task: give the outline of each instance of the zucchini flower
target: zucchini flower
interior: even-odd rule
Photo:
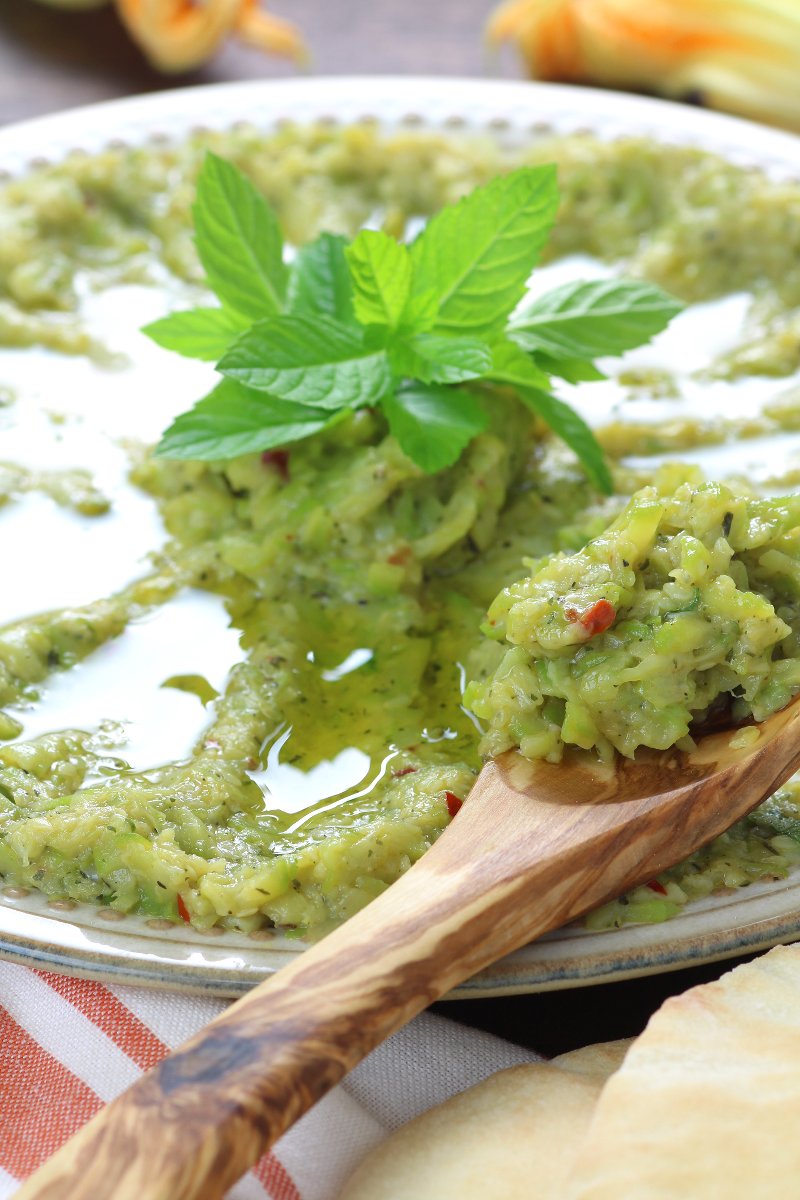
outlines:
[[[263,51],[287,57],[299,63],[306,60],[305,44],[294,26],[262,9],[259,0],[205,0],[200,4],[187,0],[114,0],[120,16],[131,36],[140,46],[154,66],[167,73],[191,70],[210,58],[222,40],[232,34]],[[42,0],[54,7],[80,9],[100,7],[109,0]]]
[[[507,0],[491,15],[486,32],[490,45],[515,41],[534,78],[578,82],[658,92],[671,98],[692,100],[747,117],[800,131],[800,2],[794,0],[551,0]]]

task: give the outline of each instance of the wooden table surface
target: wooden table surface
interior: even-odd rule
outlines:
[[[293,67],[234,44],[227,46],[212,63],[189,75],[165,77],[151,70],[126,35],[110,8],[90,13],[57,12],[31,0],[0,0],[0,124],[101,100],[189,84],[289,76]],[[279,14],[295,20],[307,34],[315,74],[380,73],[459,75],[481,75],[487,72],[480,31],[494,0],[280,0],[273,7]],[[552,1055],[592,1041],[635,1035],[666,996],[719,975],[725,966],[710,966],[602,987],[494,1000],[447,1003],[436,1007],[447,1015]],[[514,59],[506,57],[500,66],[507,77],[520,74]]]

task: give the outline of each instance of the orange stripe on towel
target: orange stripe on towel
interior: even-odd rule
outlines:
[[[0,1008],[0,1110],[4,1115],[0,1137],[0,1166],[16,1179],[24,1179],[36,1169],[103,1107],[102,1102],[91,1089],[41,1046],[4,1011]]]
[[[0,1134],[0,1165],[17,1179],[24,1179],[103,1106],[96,1094],[42,1048],[0,1009],[0,1110],[12,1116],[14,1128]],[[167,1056],[168,1048],[107,988],[98,982],[34,971],[54,991],[84,1015],[141,1069],[146,1071]],[[301,1194],[281,1162],[272,1154],[265,1155],[252,1171],[272,1200],[302,1200]]]
[[[36,974],[50,987],[83,1014],[113,1042],[143,1071],[150,1069],[166,1056],[168,1049],[108,988],[97,982],[52,974],[37,970]]]
[[[264,1156],[253,1169],[253,1174],[262,1184],[272,1200],[302,1200],[301,1194],[283,1165],[272,1153]]]

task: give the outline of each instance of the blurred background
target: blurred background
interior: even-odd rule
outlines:
[[[144,0],[0,0],[0,124],[113,97],[190,84],[282,77],[307,70],[317,74],[405,74],[523,76],[632,89],[717,108],[800,132],[800,0],[274,0]]]
[[[299,70],[291,60],[268,55],[231,37],[222,41],[212,59],[193,71],[164,75],[151,66],[126,31],[114,4],[87,11],[51,7],[35,0],[0,0],[0,122],[4,123],[76,105],[178,85],[290,76]],[[269,10],[291,21],[302,33],[310,54],[309,68],[316,74],[391,73],[478,75],[487,73],[482,31],[492,5],[486,0],[279,0]],[[521,75],[521,67],[512,54],[504,54],[506,74]]]

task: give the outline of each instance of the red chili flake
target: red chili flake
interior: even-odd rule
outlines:
[[[400,548],[389,555],[387,561],[393,565],[403,566],[408,562],[411,556],[412,552],[410,547],[406,546]]]
[[[610,602],[601,598],[582,614],[575,609],[571,607],[564,610],[564,617],[571,622],[579,622],[591,637],[603,632],[612,625],[616,617],[616,610]]]
[[[449,814],[453,819],[458,812],[462,808],[463,801],[453,793],[449,791],[445,791],[445,797]]]
[[[656,879],[655,879],[647,883],[648,888],[661,895],[667,895],[667,889]]]
[[[189,924],[191,920],[189,912],[180,894],[177,897],[177,906],[179,915],[183,921]]]
[[[587,629],[591,636],[605,631],[612,625],[616,617],[616,611],[613,605],[604,598],[598,601],[580,617],[580,623]]]
[[[399,778],[408,774],[417,772],[418,768],[411,766],[406,767],[392,772],[393,777]]]
[[[278,474],[284,482],[289,482],[290,477],[289,466],[290,451],[283,449],[265,450],[261,456],[261,461],[265,466],[273,468]]]

